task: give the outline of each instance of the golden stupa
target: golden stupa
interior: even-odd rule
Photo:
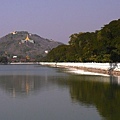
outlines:
[[[27,41],[30,40],[28,36],[28,34],[25,40]]]
[[[29,39],[28,33],[25,39],[26,40],[21,40],[22,43],[28,42],[28,41],[32,43],[34,43],[34,40]]]

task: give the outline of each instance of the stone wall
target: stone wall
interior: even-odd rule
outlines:
[[[41,62],[38,64],[44,65],[48,65],[54,67],[70,67],[71,69],[71,67],[84,70],[87,71],[100,73],[109,74],[120,75],[120,63],[75,63],[61,62],[55,63],[57,62]]]

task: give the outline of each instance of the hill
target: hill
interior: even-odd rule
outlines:
[[[19,58],[26,58],[24,57],[29,56],[29,58],[35,59],[39,59],[47,55],[45,54],[47,53],[53,49],[54,48],[62,44],[64,44],[56,41],[55,41],[43,38],[36,34],[31,34],[26,31],[16,31],[11,33],[10,33],[5,36],[1,38],[0,39],[0,56],[6,56],[10,58],[14,57],[12,56],[17,56]]]

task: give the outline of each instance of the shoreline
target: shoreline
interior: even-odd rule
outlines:
[[[79,70],[77,71],[81,70],[85,72],[91,72],[97,74],[97,73],[103,75],[111,75],[120,76],[120,71],[112,71],[100,69],[94,68],[81,67],[77,67],[76,69],[75,67],[75,71]]]
[[[107,69],[109,70],[103,69],[94,68],[82,67],[72,67],[75,68],[77,70],[82,70],[86,72],[100,73],[103,74],[111,75],[115,75],[120,76],[120,71],[111,70]]]

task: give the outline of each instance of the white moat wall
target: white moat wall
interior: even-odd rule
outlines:
[[[89,68],[98,69],[105,70],[114,69],[114,71],[120,71],[120,63],[75,63],[71,62],[73,63],[67,62],[57,62],[59,63],[53,62],[40,62],[39,64],[43,65],[47,65],[55,67],[57,66],[58,67],[73,67],[78,68],[82,67]]]

